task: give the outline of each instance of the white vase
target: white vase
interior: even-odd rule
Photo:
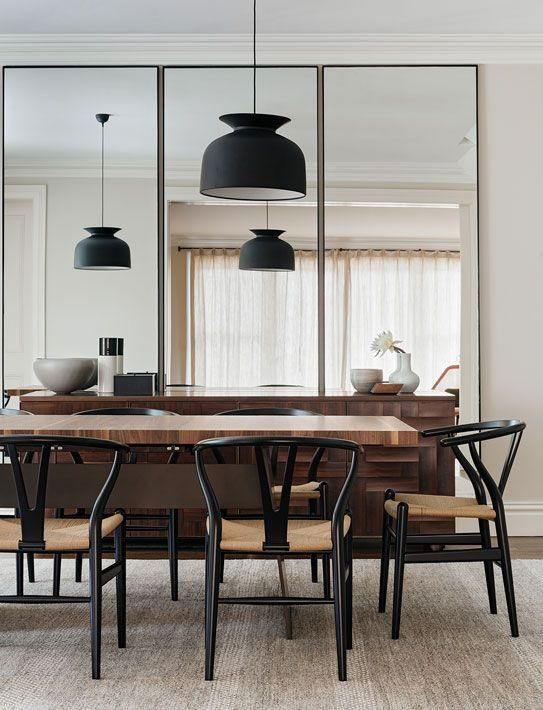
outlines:
[[[411,353],[396,353],[397,359],[397,365],[396,370],[389,375],[389,382],[394,383],[403,384],[401,391],[401,393],[412,393],[416,390],[420,383],[420,377],[411,370]]]

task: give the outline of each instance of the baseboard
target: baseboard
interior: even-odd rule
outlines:
[[[528,502],[520,501],[505,501],[505,508],[508,532],[509,536],[543,536],[543,501],[532,501]],[[457,532],[470,532],[478,530],[478,525],[476,521],[467,519],[458,519],[456,525]]]
[[[543,502],[526,502],[513,501],[509,502],[505,502],[505,507],[508,531],[510,536],[543,536]]]

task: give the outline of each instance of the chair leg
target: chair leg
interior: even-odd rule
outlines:
[[[281,589],[281,595],[285,597],[289,597],[288,583],[286,573],[284,557],[277,557],[279,577]],[[292,622],[292,607],[288,606],[284,606],[283,609],[285,625],[286,638],[291,641],[293,637]]]
[[[206,569],[205,582],[205,680],[213,680],[215,648],[218,608],[220,564],[218,544],[218,540],[209,540],[207,544]]]
[[[334,542],[334,547],[332,555],[333,578],[334,600],[335,624],[337,656],[338,670],[338,677],[340,681],[346,681],[347,677],[346,610],[345,560],[344,549],[344,542],[342,532],[338,531],[337,538]]]
[[[16,552],[16,592],[18,596],[22,596],[24,592],[24,553],[20,552]]]
[[[122,570],[116,577],[116,599],[118,648],[126,648],[126,524],[124,521],[115,531],[114,537],[115,551],[115,561],[121,563]]]
[[[219,549],[218,553],[219,557],[219,582],[220,584],[224,583],[225,557],[225,555]],[[227,509],[221,509],[221,516],[226,517],[228,512]]]
[[[79,584],[82,580],[82,567],[83,557],[82,553],[76,553],[75,558],[75,582]],[[85,508],[76,508],[76,515],[83,516],[85,512]]]
[[[311,573],[311,577],[312,583],[318,583],[318,555],[311,555],[310,558]],[[309,515],[311,518],[320,517],[318,514],[317,503],[316,499],[309,499]]]
[[[323,596],[327,599],[331,599],[331,589],[330,566],[330,554],[323,554],[322,557],[323,579]]]
[[[82,580],[82,569],[83,557],[82,553],[76,553],[75,558],[75,582],[80,583]]]
[[[519,637],[517,617],[512,568],[505,517],[503,510],[497,510],[497,515],[495,523],[497,539],[501,554],[501,565],[506,599],[512,637]]]
[[[490,614],[497,614],[496,592],[494,574],[494,564],[492,560],[484,561],[484,569],[489,600]],[[489,549],[491,546],[490,530],[488,521],[484,520],[480,520],[479,523],[482,545],[482,549]]]
[[[174,601],[178,600],[178,547],[177,543],[178,535],[178,509],[169,509],[168,530],[168,553],[170,572],[171,598]]]
[[[390,532],[391,518],[386,511],[383,511],[383,521],[382,544],[380,570],[380,575],[379,598],[378,609],[379,613],[384,613],[386,610],[386,604],[390,556],[391,538]]]
[[[62,557],[61,553],[55,553],[53,556],[53,596],[59,596],[60,594],[61,571]]]
[[[347,574],[346,587],[346,644],[347,650],[352,650],[353,604],[353,571],[352,524],[345,539],[346,559],[346,570]]]
[[[100,679],[101,653],[102,590],[101,577],[101,551],[94,546],[92,546],[89,555],[90,606],[91,645],[92,667],[92,679]]]
[[[392,639],[398,639],[400,627],[401,611],[403,588],[403,582],[405,562],[405,552],[407,532],[408,516],[408,505],[404,503],[399,503],[397,510],[396,533],[394,586],[393,601]]]
[[[55,553],[53,556],[53,596],[60,596],[60,587],[61,571],[62,557],[60,553]],[[64,509],[60,508],[56,508],[54,511],[54,517],[58,519],[64,517]]]
[[[27,561],[28,579],[30,583],[35,583],[35,566],[34,561],[35,563],[34,553],[27,553]]]
[[[318,556],[314,555],[310,555],[311,573],[311,579],[313,583],[318,583]]]

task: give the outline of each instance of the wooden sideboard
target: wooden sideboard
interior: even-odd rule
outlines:
[[[67,395],[57,395],[44,391],[23,395],[20,400],[20,407],[35,414],[70,414],[84,410],[106,407],[147,407],[171,411],[185,415],[216,414],[226,410],[253,407],[289,407],[331,415],[394,416],[418,430],[453,424],[455,419],[455,401],[453,396],[442,392],[419,393],[411,395],[363,395],[350,392],[332,390],[323,395],[310,389],[278,387],[230,390],[193,387],[168,389],[166,393],[150,397],[117,397],[89,391]],[[418,447],[382,446],[365,446],[365,453],[351,501],[355,536],[359,538],[379,537],[381,533],[383,491],[390,487],[403,491],[454,495],[454,461],[450,451],[440,447],[434,439],[419,438]],[[345,471],[345,461],[328,460],[323,463],[319,478],[327,481],[332,504],[339,491]],[[180,534],[184,537],[202,537],[204,530],[204,512],[199,509],[184,509]],[[413,525],[413,532],[451,532],[455,524],[448,521],[427,521]],[[140,462],[163,461],[163,454],[149,448],[143,450],[139,457]],[[190,461],[190,453],[183,453],[181,460]]]

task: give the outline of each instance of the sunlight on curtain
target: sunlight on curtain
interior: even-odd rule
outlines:
[[[317,302],[316,257],[314,252],[295,252],[296,268],[294,272],[279,273],[240,271],[238,267],[239,251],[232,249],[191,249],[194,291],[193,310],[194,353],[194,383],[210,387],[219,386],[245,387],[271,384],[286,384],[317,387]]]
[[[345,388],[350,386],[350,367],[383,367],[385,380],[395,367],[395,358],[393,354],[376,359],[370,352],[371,341],[381,330],[391,330],[395,338],[403,341],[401,347],[412,354],[412,368],[421,378],[420,390],[429,390],[445,367],[459,362],[460,346],[460,257],[458,252],[418,251],[331,250],[326,252],[326,383],[329,388]]]
[[[191,308],[192,360],[193,382],[210,387],[244,387],[269,384],[317,386],[317,257],[315,251],[296,251],[296,271],[285,273],[248,272],[238,270],[239,251],[232,249],[192,249],[190,253]],[[393,355],[376,360],[368,350],[373,337],[383,329],[391,329],[395,337],[403,340],[403,347],[413,354],[413,369],[421,376],[421,389],[428,390],[444,368],[459,361],[460,341],[460,258],[458,252],[343,250],[328,250],[326,256],[326,388],[350,388],[349,372],[351,367],[383,367],[385,377],[396,367]]]

